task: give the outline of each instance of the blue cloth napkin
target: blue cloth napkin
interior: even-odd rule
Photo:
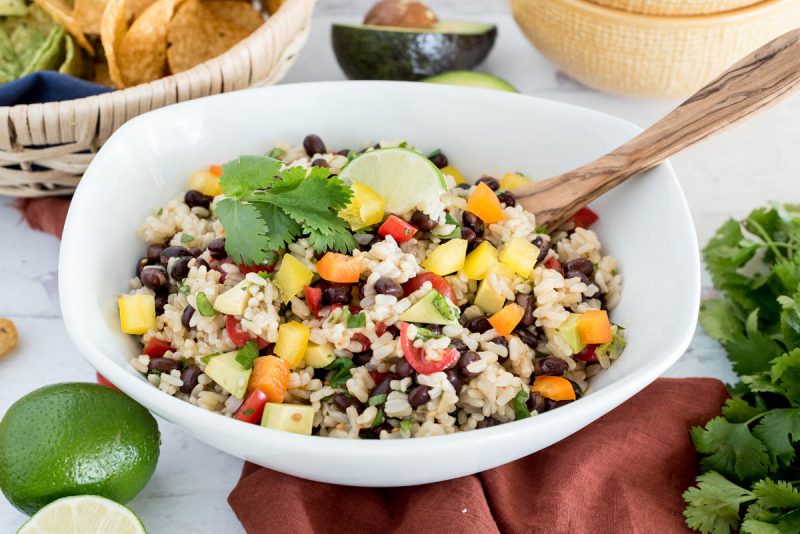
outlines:
[[[85,97],[113,91],[114,89],[53,71],[38,71],[13,81],[0,85],[0,106],[10,106],[21,104],[44,103]]]

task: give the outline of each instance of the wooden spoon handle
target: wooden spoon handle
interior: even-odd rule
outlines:
[[[536,215],[538,224],[553,228],[565,221],[582,207],[632,176],[659,164],[672,155],[738,121],[773,105],[796,89],[800,80],[800,28],[777,38],[741,60],[695,94],[658,122],[619,148],[595,161],[556,177],[533,182],[514,191],[519,203]]]

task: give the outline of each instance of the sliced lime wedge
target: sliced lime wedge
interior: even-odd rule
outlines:
[[[385,148],[367,152],[354,159],[343,168],[338,177],[350,185],[357,182],[365,185],[376,192],[385,201],[385,210],[390,213],[401,214],[417,209],[427,212],[426,208],[435,204],[446,190],[444,177],[440,170],[426,157],[414,151],[402,148]]]
[[[139,519],[130,509],[102,496],[72,496],[59,499],[42,508],[18,530],[17,534],[50,534],[70,532],[78,532],[82,534],[146,534],[146,530]]]

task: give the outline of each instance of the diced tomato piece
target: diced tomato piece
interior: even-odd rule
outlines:
[[[226,318],[226,330],[231,341],[238,347],[243,347],[247,342],[252,340],[257,341],[259,349],[265,349],[269,344],[269,342],[253,335],[242,327],[240,322],[233,315],[228,315]]]
[[[159,358],[163,357],[166,352],[170,350],[173,350],[170,343],[166,341],[156,338],[151,338],[147,343],[144,348],[143,353],[151,358]]]
[[[544,266],[549,269],[553,269],[559,271],[562,275],[564,274],[563,269],[559,261],[554,257],[550,257],[544,262]]]
[[[575,224],[576,227],[584,228],[588,228],[600,218],[594,211],[587,207],[583,207],[569,219]]]
[[[378,228],[378,233],[383,236],[387,236],[391,235],[397,243],[402,243],[408,241],[415,235],[418,230],[417,228],[404,220],[394,215],[390,215],[384,223]]]
[[[404,295],[407,296],[417,290],[426,282],[430,282],[434,289],[453,303],[457,303],[456,297],[452,288],[446,280],[442,277],[433,273],[428,272],[424,272],[407,281],[403,286]]]
[[[386,331],[387,330],[387,326],[384,322],[380,321],[375,324],[375,332],[378,337],[382,336]]]
[[[103,386],[105,386],[114,389],[118,389],[117,387],[102,375],[100,373],[96,373],[96,375],[97,383]]]
[[[268,401],[267,394],[257,388],[250,394],[233,417],[237,420],[253,424],[260,424],[265,406]]]
[[[362,348],[361,352],[365,351],[370,350],[371,346],[371,342],[369,338],[365,335],[361,333],[356,333],[351,336],[351,340],[361,344]]]
[[[582,361],[589,363],[597,362],[598,360],[596,355],[596,351],[597,345],[587,345],[585,349],[579,353],[574,356],[576,358]]]
[[[211,261],[210,266],[211,269],[216,271],[221,274],[219,281],[219,283],[224,283],[227,275],[226,271],[221,267],[226,264],[230,264],[234,263],[227,257],[221,260],[215,260]]]
[[[304,289],[304,293],[307,305],[314,316],[318,315],[321,307],[322,293],[322,289],[318,287],[306,286]]]
[[[441,358],[437,361],[428,361],[425,357],[424,350],[413,346],[414,340],[409,338],[408,333],[409,324],[405,322],[401,322],[400,329],[401,346],[404,356],[411,367],[421,374],[431,374],[448,368],[456,363],[459,359],[460,355],[457,349],[453,348],[440,349]]]

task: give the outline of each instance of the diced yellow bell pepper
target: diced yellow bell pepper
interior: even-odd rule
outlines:
[[[381,196],[373,190],[367,186],[358,182],[354,182],[351,187],[353,192],[349,205],[338,212],[338,216],[346,221],[350,224],[351,230],[355,231],[381,222],[383,218],[385,206],[385,202]]]
[[[453,177],[456,185],[461,185],[459,184],[467,183],[461,172],[453,166],[449,165],[442,168],[441,171],[444,174],[449,175]]]
[[[496,263],[489,271],[486,276],[488,276],[481,281],[473,303],[483,310],[486,314],[494,314],[501,310],[506,301],[505,295],[495,290],[488,280],[489,274],[494,273],[495,276],[509,281],[513,279],[514,273],[511,269],[501,263]]]
[[[195,190],[212,197],[222,194],[222,189],[219,183],[219,176],[216,175],[209,170],[195,171],[189,179],[188,188],[191,190]]]
[[[496,332],[503,337],[510,335],[522,319],[525,312],[523,308],[515,303],[510,303],[504,307],[498,312],[491,316],[488,320]]]
[[[311,283],[313,276],[313,272],[301,262],[292,255],[287,253],[284,256],[279,269],[274,278],[275,284],[280,291],[283,302],[287,303],[298,293]]]
[[[285,361],[293,368],[297,366],[303,359],[307,348],[310,332],[309,328],[295,321],[291,321],[280,325],[278,331],[278,338],[274,349],[274,353]]]
[[[535,245],[517,236],[504,246],[499,256],[499,261],[512,269],[521,276],[525,277],[529,277],[535,265],[541,250]]]
[[[499,181],[500,188],[506,190],[513,189],[530,183],[530,180],[522,175],[517,173],[506,173]]]
[[[123,332],[130,334],[135,334],[140,335],[145,333],[156,326],[156,321],[155,300],[153,295],[139,294],[134,295],[119,295],[118,302],[121,328]]]
[[[468,279],[475,280],[483,280],[490,269],[497,263],[498,253],[497,249],[488,241],[483,241],[480,245],[467,255],[464,265],[463,270]]]
[[[443,276],[453,273],[459,270],[464,266],[468,242],[463,239],[452,239],[432,250],[421,264],[422,267],[438,275]]]

